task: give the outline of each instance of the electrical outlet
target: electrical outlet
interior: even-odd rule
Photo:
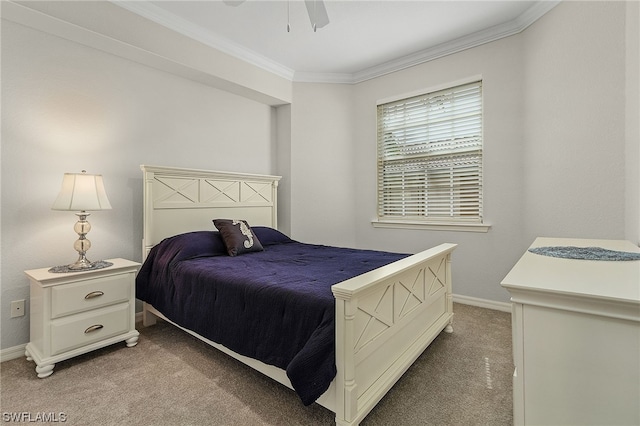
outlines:
[[[18,300],[14,301],[11,302],[11,318],[18,317],[25,315],[25,301],[23,298],[22,300]]]

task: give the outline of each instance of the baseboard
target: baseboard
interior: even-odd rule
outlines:
[[[21,345],[16,346],[9,348],[0,350],[0,363],[3,362],[19,358],[25,356],[26,343]]]
[[[453,294],[453,302],[463,304],[475,306],[490,309],[512,313],[512,308],[511,303],[494,301],[467,296]]]

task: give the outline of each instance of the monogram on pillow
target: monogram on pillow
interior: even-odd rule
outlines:
[[[239,220],[233,220],[232,223],[234,226],[239,224],[240,226],[240,230],[243,235],[247,236],[248,239],[244,241],[243,246],[248,249],[252,247],[254,243],[252,233],[245,221]]]

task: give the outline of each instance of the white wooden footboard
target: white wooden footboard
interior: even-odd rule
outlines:
[[[450,258],[456,244],[443,244],[394,263],[335,285],[332,288],[336,301],[336,363],[338,374],[334,382],[336,395],[336,423],[340,425],[357,425],[370,411],[443,329],[450,332],[453,314]]]
[[[337,374],[329,389],[316,402],[336,413],[337,425],[358,425],[424,350],[442,330],[452,332],[453,311],[450,258],[456,244],[444,244],[332,286],[336,302],[336,360]],[[244,357],[189,330],[182,329],[279,382],[292,388],[284,370]],[[152,325],[157,317],[170,321],[149,304],[144,303],[144,325]]]

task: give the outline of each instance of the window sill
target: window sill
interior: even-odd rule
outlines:
[[[372,220],[373,227],[378,228],[416,229],[445,231],[468,232],[486,233],[492,225],[481,223],[466,223],[442,222],[403,221],[379,220]]]

